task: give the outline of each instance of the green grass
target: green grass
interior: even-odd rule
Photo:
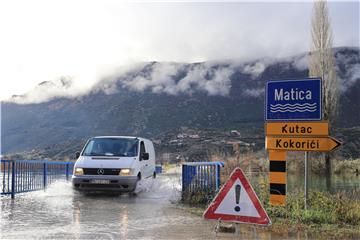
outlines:
[[[321,192],[310,192],[308,202],[308,207],[305,211],[303,192],[293,193],[288,195],[285,207],[274,206],[270,206],[268,202],[264,204],[269,215],[274,218],[281,218],[286,220],[292,224],[306,224],[310,225],[315,224],[328,224],[347,225],[360,226],[360,201],[358,200],[348,198],[343,194],[333,194]]]
[[[303,192],[289,193],[286,202],[286,206],[270,206],[269,201],[269,196],[268,191],[263,188],[268,185],[264,182],[255,186],[255,190],[258,194],[259,198],[267,212],[273,223],[269,230],[278,233],[288,233],[301,231],[305,231],[315,238],[360,238],[360,200],[355,197],[351,198],[343,193],[332,194],[324,192],[315,191],[309,192],[308,207],[305,211],[304,202],[304,197]],[[187,204],[189,212],[201,217],[205,209],[212,199],[210,194],[200,194],[190,194],[183,196],[183,202]]]
[[[201,191],[191,192],[187,191],[183,193],[182,194],[181,202],[193,207],[199,207],[201,208],[208,205],[212,200],[216,194],[215,192],[205,192]]]

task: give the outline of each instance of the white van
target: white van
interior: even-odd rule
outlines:
[[[76,154],[77,160],[75,164],[72,179],[73,188],[77,190],[92,191],[109,191],[130,192],[134,191],[138,181],[143,178],[156,177],[155,166],[155,153],[153,144],[150,140],[138,137],[118,136],[100,136],[89,139],[81,152]]]

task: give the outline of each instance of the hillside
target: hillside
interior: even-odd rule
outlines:
[[[47,101],[36,103],[28,102],[38,93],[46,94],[49,89],[59,88],[56,92],[70,91],[71,83],[63,80],[58,84],[50,82],[44,82],[37,86],[35,92],[30,92],[22,96],[15,96],[10,101],[2,102],[2,116],[1,121],[2,133],[2,154],[34,150],[58,149],[50,155],[67,156],[80,147],[86,138],[96,135],[139,135],[161,140],[164,135],[171,133],[175,136],[179,133],[179,129],[193,129],[201,131],[214,130],[226,132],[236,128],[244,138],[262,137],[263,125],[264,86],[266,81],[272,79],[291,79],[307,77],[306,53],[284,59],[264,59],[248,62],[229,61],[225,62],[208,62],[187,64],[151,62],[142,64],[121,74],[109,77],[99,82],[87,93],[77,97],[61,96],[47,96]],[[335,48],[337,66],[342,88],[340,109],[336,134],[346,143],[351,140],[350,144],[345,144],[344,155],[359,156],[360,138],[360,110],[360,60],[358,48]]]

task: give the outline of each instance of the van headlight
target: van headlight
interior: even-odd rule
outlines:
[[[83,175],[84,173],[83,168],[75,168],[74,174],[77,175]]]
[[[119,173],[120,176],[129,176],[131,173],[131,169],[121,169]]]

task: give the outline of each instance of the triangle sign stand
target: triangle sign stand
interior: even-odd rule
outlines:
[[[271,221],[261,204],[256,194],[243,172],[240,168],[237,168],[231,173],[230,177],[205,211],[203,215],[204,219],[212,220],[225,221],[239,223],[245,223],[261,225],[271,225]]]

